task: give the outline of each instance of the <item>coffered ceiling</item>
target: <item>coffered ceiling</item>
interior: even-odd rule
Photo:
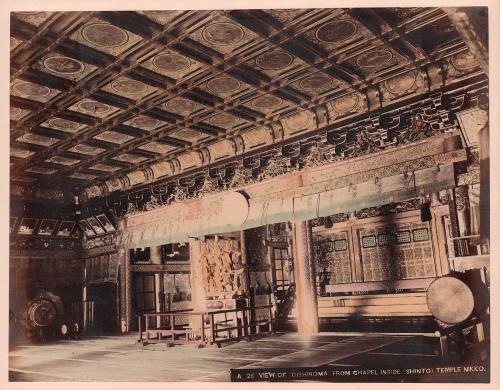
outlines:
[[[226,157],[224,142],[240,135],[244,141],[252,134],[254,149],[266,147],[273,139],[261,128],[271,128],[276,121],[282,123],[283,130],[309,128],[314,118],[297,113],[314,111],[320,105],[327,104],[340,116],[357,112],[352,108],[362,104],[373,110],[365,97],[369,90],[380,92],[379,84],[384,83],[386,94],[394,96],[417,87],[427,76],[421,69],[430,64],[441,68],[442,61],[452,61],[457,72],[478,67],[460,36],[443,11],[437,8],[305,9],[281,10],[85,12],[20,12],[11,14],[11,178],[15,183],[40,184],[79,189],[108,181],[116,177],[134,173],[175,159],[181,167],[164,174],[184,172],[194,167],[215,162]],[[231,141],[234,149],[239,149],[238,143]],[[204,147],[210,155],[201,152]]]

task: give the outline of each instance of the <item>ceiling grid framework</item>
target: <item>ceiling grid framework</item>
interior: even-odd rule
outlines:
[[[374,112],[403,98],[444,86],[448,75],[458,78],[471,77],[481,73],[475,60],[443,11],[437,8],[381,9],[320,9],[274,10],[82,12],[41,12],[13,13],[11,19],[11,175],[15,183],[39,186],[49,183],[56,187],[76,190],[109,182],[108,189],[113,190],[111,181],[127,176],[128,187],[156,179],[161,166],[161,176],[178,174],[286,140],[353,116]],[[418,41],[418,32],[424,29],[444,32],[433,44]]]

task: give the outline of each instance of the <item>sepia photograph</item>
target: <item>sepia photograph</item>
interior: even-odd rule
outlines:
[[[8,333],[8,382],[204,382],[459,383],[490,383],[492,376],[491,284],[495,284],[490,265],[494,218],[490,216],[490,126],[492,115],[490,64],[491,27],[500,5],[485,1],[466,7],[460,1],[434,6],[402,6],[329,3],[332,8],[311,6],[254,8],[245,3],[223,8],[158,1],[151,9],[139,2],[127,9],[115,2],[88,10],[44,9],[44,1],[29,11],[10,7],[9,107],[10,111]]]

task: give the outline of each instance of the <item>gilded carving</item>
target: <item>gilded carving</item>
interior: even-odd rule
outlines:
[[[201,247],[200,260],[206,293],[217,296],[226,293],[240,294],[246,290],[246,269],[241,261],[241,252],[238,240],[217,238],[215,239],[207,239],[201,242]]]

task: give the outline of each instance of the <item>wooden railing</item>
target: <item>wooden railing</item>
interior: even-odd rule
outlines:
[[[193,344],[202,345],[205,343],[204,322],[205,313],[201,312],[187,311],[171,311],[173,312],[155,313],[146,313],[139,315],[139,341],[144,345],[150,343],[164,342],[169,345],[180,344]],[[189,317],[189,325],[176,323],[176,318],[181,316],[184,318]],[[158,326],[158,321],[162,325]],[[143,327],[143,319],[144,321],[144,330]],[[195,323],[199,322],[199,326]]]
[[[233,341],[238,341],[244,338],[250,339],[261,332],[264,327],[267,332],[273,332],[273,316],[272,305],[265,305],[223,310],[217,310],[204,312],[186,311],[174,311],[159,313],[147,313],[139,315],[139,341],[144,345],[154,343],[164,343],[168,345],[185,344],[194,344],[198,346],[211,345],[215,344],[219,346],[224,342]],[[263,317],[256,316],[255,312],[266,310],[267,315]],[[184,319],[189,318],[188,324],[177,322],[180,317]]]

